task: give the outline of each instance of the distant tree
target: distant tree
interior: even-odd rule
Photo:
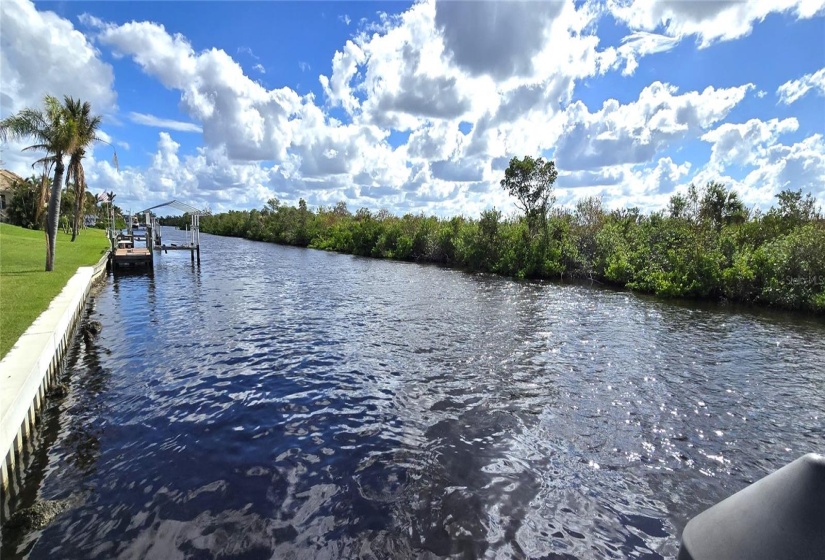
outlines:
[[[39,229],[37,206],[38,201],[39,179],[34,177],[20,181],[16,181],[12,186],[7,212],[11,224],[31,229]]]
[[[541,157],[536,159],[530,156],[526,156],[522,159],[514,157],[510,160],[509,165],[505,172],[505,177],[500,184],[508,193],[516,199],[517,206],[524,212],[532,231],[539,223],[545,223],[550,207],[554,201],[553,185],[558,175],[554,161],[546,161]]]
[[[803,198],[801,189],[797,191],[786,189],[776,195],[779,204],[778,208],[772,208],[771,212],[793,225],[797,225],[802,223],[811,221],[819,217],[819,212],[816,206],[816,200],[810,192]]]
[[[347,217],[351,216],[351,212],[348,210],[347,205],[345,201],[340,201],[336,203],[332,211],[332,213],[339,217]]]
[[[688,200],[684,195],[677,193],[671,196],[668,207],[668,212],[671,218],[678,219],[687,217]]]
[[[276,213],[281,206],[281,203],[277,197],[273,197],[268,200],[264,209],[265,212]]]
[[[747,216],[745,207],[734,190],[728,190],[724,184],[711,181],[706,184],[700,203],[699,216],[701,220],[718,230],[725,224],[740,223],[746,220]]]

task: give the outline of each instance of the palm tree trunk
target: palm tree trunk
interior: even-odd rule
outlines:
[[[62,161],[62,157],[58,155],[55,167],[54,179],[48,206],[47,223],[47,229],[48,243],[46,259],[46,271],[53,271],[54,263],[56,240],[59,224],[60,203],[62,192],[62,186],[64,171],[64,165]]]
[[[76,200],[74,216],[73,224],[72,229],[72,235],[71,242],[75,241],[77,236],[78,230],[81,211],[81,207],[82,201],[79,195],[79,187],[76,186]]]
[[[44,227],[43,219],[43,213],[48,197],[48,177],[45,173],[42,177],[38,192],[37,201],[36,200],[37,207],[35,211],[35,222],[38,228]]]

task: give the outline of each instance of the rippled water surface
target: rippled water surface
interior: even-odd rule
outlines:
[[[203,235],[202,267],[193,269],[187,253],[160,255],[153,275],[112,276],[95,294],[87,315],[103,324],[101,336],[88,343],[77,340],[66,371],[71,394],[51,407],[42,434],[43,448],[24,484],[42,499],[69,499],[70,507],[45,529],[3,546],[3,557],[62,558],[392,558],[475,557],[612,558],[673,556],[688,518],[802,454],[825,448],[825,326],[821,320],[790,315],[682,305],[586,286],[526,283],[428,266],[380,261]]]

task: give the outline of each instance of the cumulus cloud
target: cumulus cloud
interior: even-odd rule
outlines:
[[[651,168],[638,169],[634,171],[635,179],[642,184],[642,192],[646,193],[663,194],[671,193],[683,178],[689,174],[691,167],[690,162],[684,162],[680,164],[675,163],[670,157],[664,157],[659,159],[655,167]]]
[[[467,182],[482,181],[484,174],[484,169],[485,165],[482,162],[466,159],[459,162],[457,161],[443,160],[433,161],[430,165],[433,177],[447,181],[454,182]]]
[[[563,2],[473,2],[457,0],[435,2],[435,24],[443,35],[446,48],[456,64],[473,75],[488,74],[499,80],[532,73],[532,58],[541,51],[545,43],[545,35],[553,18],[559,15],[563,6]]]
[[[0,52],[0,66],[2,73],[0,84],[0,95],[2,99],[2,117],[26,107],[39,106],[45,94],[69,95],[89,101],[98,113],[108,113],[116,110],[116,94],[114,90],[114,77],[112,67],[100,59],[100,54],[80,31],[76,30],[71,22],[49,11],[38,11],[32,3],[22,0],[4,0],[0,5],[0,21],[2,25],[2,48]]]
[[[155,151],[148,166],[144,168],[125,167],[117,171],[108,161],[89,158],[86,168],[89,187],[92,191],[113,190],[118,193],[118,203],[121,207],[136,210],[152,202],[161,202],[172,199],[181,199],[199,207],[210,207],[216,210],[226,210],[240,206],[260,206],[262,202],[275,195],[273,175],[275,170],[254,163],[233,161],[228,157],[224,148],[215,149],[199,148],[194,155],[180,155],[180,144],[167,132],[160,132]]]
[[[319,79],[327,98],[331,104],[341,106],[351,113],[355,112],[359,106],[350,82],[356,74],[359,66],[365,61],[366,56],[362,49],[352,41],[348,40],[342,51],[336,51],[332,61],[332,77],[320,76]]]
[[[362,21],[331,58],[328,74],[319,76],[322,95],[299,95],[290,87],[269,89],[247,76],[266,62],[243,46],[233,53],[247,62],[243,67],[222,49],[196,50],[187,38],[154,22],[108,23],[87,15],[80,20],[93,31],[98,45],[178,94],[182,121],[158,118],[149,107],[125,115],[129,121],[162,128],[149,163],[116,171],[109,163],[90,158],[88,174],[91,188],[115,190],[136,204],[179,198],[218,210],[262,205],[272,195],[292,204],[302,197],[311,205],[329,205],[345,198],[351,207],[473,215],[487,207],[511,208],[511,201],[498,184],[510,157],[537,153],[557,159],[559,203],[571,203],[580,196],[603,195],[607,206],[636,205],[649,210],[665,204],[670,193],[685,182],[724,178],[735,169],[746,169],[738,184],[754,200],[788,181],[821,189],[823,140],[817,135],[785,145],[782,135],[803,129],[796,119],[753,120],[740,124],[724,123],[754,85],[690,90],[659,82],[650,83],[628,102],[624,92],[598,105],[582,94],[605,73],[638,74],[644,58],[670,51],[686,37],[694,37],[702,47],[744,35],[769,12],[805,19],[821,9],[822,0],[776,4],[639,1],[616,3],[613,13],[597,2],[466,3],[425,0],[396,15],[381,15],[377,23]],[[112,72],[89,41],[66,21],[17,0],[3,1],[3,80],[0,91],[3,108],[51,85],[39,85],[69,51],[89,54],[71,84],[100,89],[81,94],[115,110]],[[792,103],[812,90],[822,92],[823,70],[783,84],[776,93],[784,103]],[[45,33],[46,24],[64,27],[59,42],[39,54],[8,46],[7,40],[37,42],[26,27]],[[600,20],[611,16],[631,30],[616,46],[601,47]],[[679,149],[699,138],[711,146],[708,162],[687,162]],[[202,133],[203,147],[182,149],[183,132]],[[23,13],[10,28],[8,14]],[[310,65],[297,63],[305,73]]]
[[[702,182],[720,177],[727,177],[729,183],[740,191],[746,201],[759,204],[770,203],[773,195],[784,188],[802,189],[818,196],[825,194],[825,142],[822,134],[814,134],[798,142],[788,145],[781,142],[781,136],[798,131],[799,124],[796,118],[762,120],[752,119],[742,124],[726,123],[703,135],[701,139],[712,144],[711,159],[697,175]],[[734,165],[748,170],[746,175],[740,180],[734,180],[727,176]]]
[[[755,165],[765,157],[769,147],[777,142],[779,135],[798,130],[799,124],[796,118],[788,118],[783,120],[775,119],[764,121],[757,119],[752,119],[742,124],[726,123],[702,135],[701,139],[712,144],[712,149],[710,165],[721,171],[728,165]]]
[[[779,86],[776,92],[781,102],[787,105],[791,104],[803,97],[809,92],[813,90],[820,95],[825,95],[825,67],[816,72],[805,75],[798,79],[790,80]]]
[[[31,2],[20,0],[4,0],[0,5],[0,45],[0,75],[0,118],[4,118],[26,107],[41,107],[45,95],[70,96],[90,102],[95,112],[106,116],[108,123],[115,111],[117,97],[114,88],[114,75],[111,66],[101,60],[100,54],[86,37],[67,20],[49,11],[38,11]],[[5,143],[3,155],[4,166],[25,177],[32,173],[31,163],[43,154],[21,151],[31,143],[24,140]]]
[[[435,8],[431,2],[415,5],[397,19],[397,23],[386,22],[386,33],[369,36],[363,33],[356,39],[362,55],[363,76],[356,86],[363,96],[363,101],[360,105],[361,118],[385,127],[400,129],[415,129],[429,120],[461,118],[470,108],[470,83],[445,61],[443,43],[438,39],[434,25]]]
[[[774,185],[774,193],[786,188],[799,189],[812,193],[816,196],[822,198],[825,193],[825,140],[822,134],[814,134],[799,142],[789,145],[778,144],[771,146],[753,171],[743,180],[747,185],[757,188],[767,185]]]
[[[163,85],[181,91],[181,108],[193,118],[201,121],[205,141],[209,147],[224,146],[230,158],[249,161],[284,159],[291,140],[292,128],[289,120],[300,108],[302,99],[290,88],[268,90],[245,75],[240,65],[223,50],[212,49],[197,53],[181,34],[169,34],[163,25],[147,22],[131,22],[123,25],[106,24],[101,26],[98,37],[101,42],[115,49],[118,54],[130,57],[148,74],[160,80]]]
[[[626,0],[609,0],[607,6],[613,17],[635,31],[656,31],[660,29],[669,36],[680,38],[695,36],[700,48],[706,48],[718,41],[727,41],[739,38],[750,34],[755,24],[762,21],[771,13],[789,14],[798,19],[805,19],[813,17],[825,10],[825,0],[783,0],[775,2],[759,1],[728,2],[722,1],[637,0],[630,2]]]
[[[639,163],[652,161],[655,155],[671,144],[698,134],[724,118],[744,97],[753,86],[749,84],[728,88],[707,88],[701,92],[696,91],[679,94],[676,86],[655,82],[642,90],[637,101],[622,105],[613,98],[605,102],[601,110],[591,113],[583,103],[576,101],[565,109],[566,121],[554,155],[561,168],[576,170],[627,163]]]

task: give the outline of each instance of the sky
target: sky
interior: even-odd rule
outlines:
[[[607,208],[638,207],[647,212],[665,208],[672,194],[717,180],[736,190],[749,207],[767,208],[782,189],[801,189],[825,205],[825,0],[725,1],[695,0],[616,0],[356,2],[39,2],[4,0],[0,3],[0,118],[28,107],[42,107],[43,95],[80,97],[102,116],[101,139],[83,162],[90,191],[116,191],[120,207],[135,211],[174,199],[215,212],[262,207],[273,197],[293,206],[303,197],[311,208],[346,202],[349,208],[474,217],[493,206],[511,214],[515,208],[500,184],[510,158],[528,155],[553,159],[557,166],[556,203],[568,207],[584,197],[599,196]],[[2,144],[2,166],[29,177],[36,154],[21,151],[25,140]]]

